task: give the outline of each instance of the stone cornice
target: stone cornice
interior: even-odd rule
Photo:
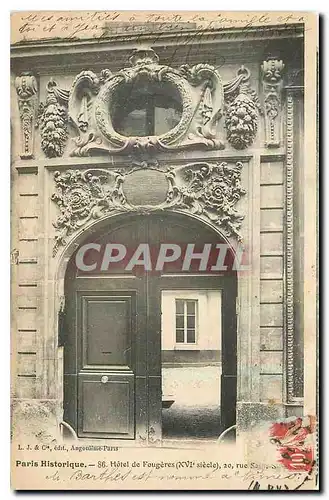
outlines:
[[[277,45],[282,41],[283,50],[287,39],[299,41],[304,35],[303,23],[286,26],[274,26],[246,28],[217,29],[200,31],[192,30],[185,30],[177,32],[148,33],[138,34],[116,34],[103,39],[83,40],[74,39],[68,40],[62,39],[51,39],[16,43],[11,46],[11,56],[13,64],[17,63],[24,64],[24,60],[33,61],[44,65],[43,57],[46,57],[46,65],[44,69],[58,67],[62,67],[62,56],[66,55],[74,60],[73,63],[78,65],[90,57],[95,64],[95,53],[102,56],[102,65],[107,53],[112,53],[111,59],[113,60],[113,52],[117,52],[116,59],[120,67],[122,60],[127,60],[127,55],[138,45],[149,45],[157,51],[162,60],[176,48],[180,50],[180,57],[184,57],[184,50],[190,53],[194,46],[198,48],[198,54],[208,52],[210,48],[213,52],[216,45],[222,50],[226,51],[227,58],[233,60],[238,57],[236,45],[240,46],[239,51],[245,54],[252,47],[255,52],[264,51],[264,41],[268,42],[272,41]]]

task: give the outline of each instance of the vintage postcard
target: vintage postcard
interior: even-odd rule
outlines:
[[[28,11],[11,13],[11,20],[12,336],[11,345],[12,489],[26,490],[318,490],[317,236],[317,85],[318,15],[304,12]]]

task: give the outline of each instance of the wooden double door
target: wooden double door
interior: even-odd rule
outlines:
[[[161,294],[163,290],[221,290],[222,294],[222,365],[220,401],[221,409],[221,429],[227,428],[235,423],[236,401],[236,278],[234,273],[220,273],[198,272],[198,261],[194,270],[182,271],[179,262],[171,262],[161,270],[155,270],[155,262],[161,243],[175,243],[183,247],[192,242],[200,248],[206,243],[215,245],[220,242],[218,235],[202,225],[182,216],[163,216],[156,215],[123,219],[97,235],[91,235],[86,242],[98,245],[97,250],[92,250],[84,255],[84,263],[98,263],[93,270],[82,270],[77,267],[76,254],[73,255],[67,269],[65,286],[66,294],[64,337],[64,420],[72,426],[79,438],[128,439],[154,444],[161,441],[162,389],[161,378]],[[123,245],[127,250],[127,256],[106,268],[101,269],[104,256],[102,252],[108,242]],[[149,245],[152,262],[129,267],[131,257],[140,243]]]

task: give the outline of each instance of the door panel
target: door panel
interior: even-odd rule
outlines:
[[[133,439],[135,431],[134,414],[135,400],[134,385],[134,376],[132,361],[132,339],[135,335],[135,324],[134,320],[136,304],[135,292],[116,293],[82,292],[77,292],[77,303],[78,307],[77,322],[78,335],[82,330],[81,341],[81,367],[78,372],[78,436],[83,437],[119,437],[123,439]]]
[[[76,373],[70,374],[64,372],[64,385],[63,383],[64,397],[63,409],[64,411],[64,421],[68,423],[76,432],[77,430],[78,400],[77,393],[78,395],[78,377]]]
[[[222,430],[228,429],[230,427],[236,424],[236,389],[237,379],[236,375],[232,375],[222,372],[221,377],[221,422]]]
[[[96,373],[79,375],[78,404],[78,437],[106,437],[126,439],[134,439],[134,431],[135,427],[134,418],[134,373],[121,373],[102,372]]]
[[[236,329],[237,325],[236,310],[236,282],[233,282],[230,287],[227,286],[223,291],[223,320],[222,353],[221,397],[222,416],[221,417],[223,430],[228,428],[236,423],[236,410],[237,388],[237,340]]]
[[[82,369],[90,368],[100,365],[106,367],[122,365],[131,367],[131,343],[132,311],[131,296],[86,296],[84,295],[80,297],[82,304],[82,323],[83,333],[82,337],[83,347],[83,360]]]
[[[79,437],[94,438],[135,439],[135,434],[142,439],[147,440],[147,416],[145,404],[147,400],[146,365],[146,332],[145,279],[125,277],[116,278],[93,276],[76,277],[76,271],[72,265],[66,277],[67,302],[66,315],[68,319],[66,337],[64,348],[64,418],[77,432]],[[104,376],[109,378],[104,384],[100,381]]]

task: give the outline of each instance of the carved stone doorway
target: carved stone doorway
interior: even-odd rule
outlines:
[[[225,429],[236,423],[237,328],[236,315],[237,278],[235,271],[210,271],[218,258],[211,252],[219,244],[227,244],[219,234],[204,224],[185,215],[167,214],[131,215],[111,224],[99,233],[87,236],[84,242],[72,256],[68,265],[65,278],[66,305],[64,334],[64,420],[76,431],[78,438],[93,438],[134,440],[152,444],[160,444],[162,437],[161,323],[161,294],[167,290],[221,290],[221,359],[222,365],[220,401],[221,405],[221,430]],[[157,266],[161,244],[178,245],[182,250],[181,257],[167,262],[158,270]],[[126,247],[126,256],[106,266],[104,262],[105,247],[109,242]],[[202,267],[200,258],[192,258],[188,269],[183,269],[188,244],[194,244],[194,254],[201,254],[207,244],[211,249],[208,262]],[[145,254],[140,254],[139,264],[133,266],[130,262],[140,244],[148,245],[150,261],[145,260]],[[84,245],[97,245],[84,254],[84,263],[90,269],[78,269],[77,264],[77,253]],[[233,252],[228,246],[227,262],[234,260]]]

